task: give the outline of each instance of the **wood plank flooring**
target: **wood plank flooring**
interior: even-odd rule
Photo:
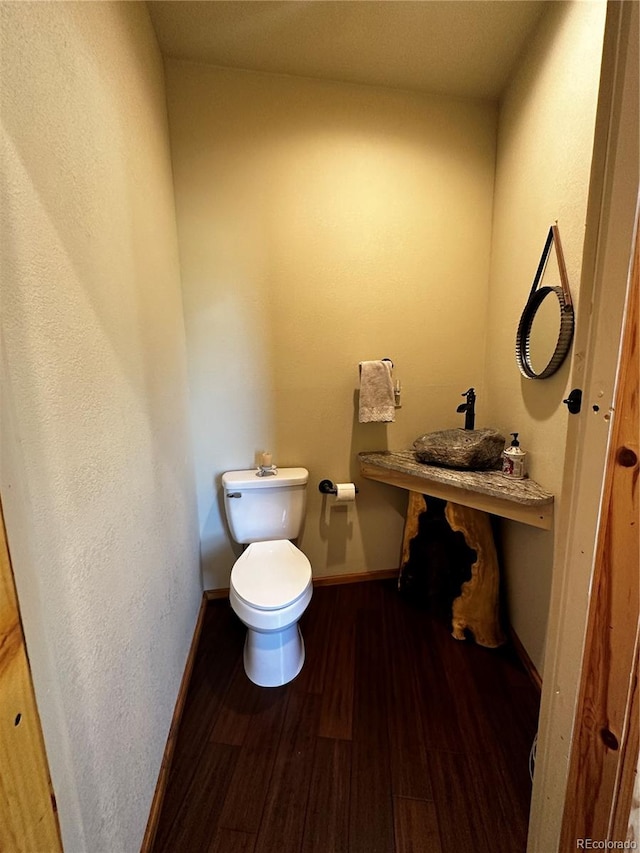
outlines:
[[[317,588],[301,623],[307,658],[300,676],[284,688],[259,688],[246,679],[241,658],[245,632],[226,601],[209,602],[180,729],[153,853],[461,853],[525,853],[531,787],[528,766],[538,715],[538,694],[510,647],[492,650],[452,639],[447,626],[398,594],[393,580]]]

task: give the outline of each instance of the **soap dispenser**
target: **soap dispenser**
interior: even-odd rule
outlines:
[[[510,446],[504,450],[503,456],[502,475],[511,479],[523,479],[526,477],[525,464],[526,454],[520,447],[518,439],[518,433],[511,433],[513,438]]]

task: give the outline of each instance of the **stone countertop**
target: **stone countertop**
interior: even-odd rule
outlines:
[[[515,503],[524,506],[536,507],[552,504],[554,500],[553,495],[547,492],[537,483],[529,479],[517,480],[504,477],[500,471],[468,471],[451,469],[418,462],[414,451],[409,450],[399,451],[386,451],[361,452],[357,455],[361,465],[371,465],[393,472],[414,476],[429,482],[460,489]]]

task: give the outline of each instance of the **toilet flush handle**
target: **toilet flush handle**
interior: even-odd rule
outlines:
[[[242,494],[239,492],[228,492],[226,496],[229,498],[241,498]]]

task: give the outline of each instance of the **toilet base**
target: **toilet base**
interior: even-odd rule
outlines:
[[[264,633],[248,628],[243,655],[245,672],[249,679],[258,686],[267,687],[281,686],[293,680],[301,671],[305,658],[305,646],[297,622],[281,631]]]

